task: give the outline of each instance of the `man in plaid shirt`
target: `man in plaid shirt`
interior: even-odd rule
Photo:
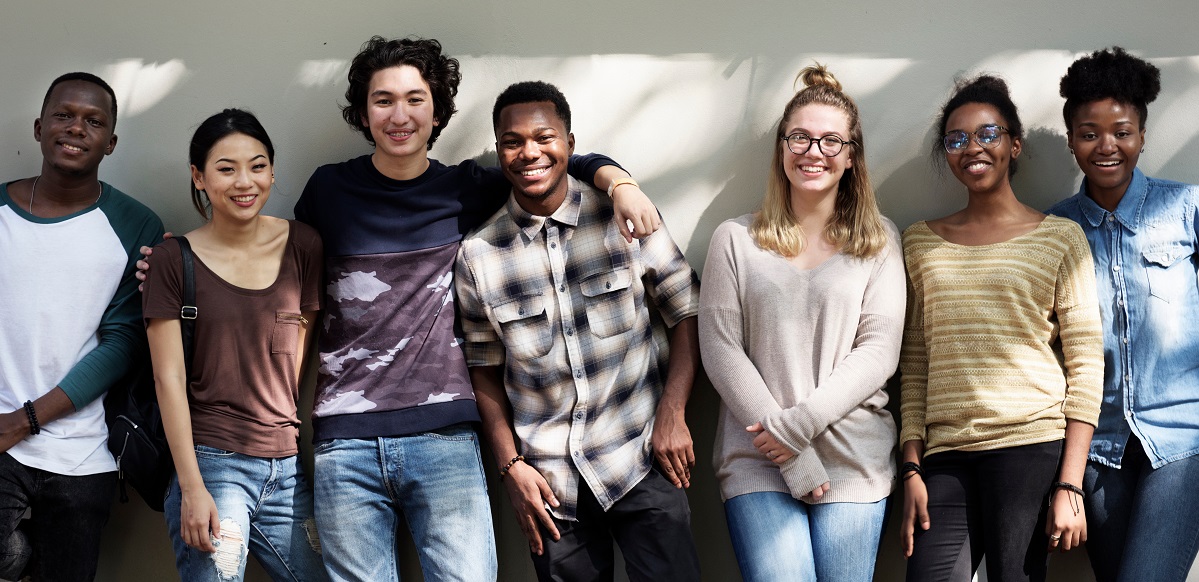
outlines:
[[[493,113],[500,167],[514,186],[508,204],[462,242],[455,273],[468,364],[484,428],[521,526],[528,539],[540,579],[613,579],[612,537],[619,544],[632,580],[699,580],[698,561],[690,531],[690,514],[685,493],[695,456],[683,413],[699,363],[696,330],[698,279],[665,229],[628,244],[613,223],[610,197],[566,175],[566,164],[574,146],[568,102],[554,86],[537,81],[512,85],[498,97]]]

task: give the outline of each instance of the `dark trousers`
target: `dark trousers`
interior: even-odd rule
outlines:
[[[556,542],[550,540],[543,529],[542,534],[545,545],[543,555],[532,557],[539,580],[556,582],[611,581],[614,577],[614,562],[613,539],[620,548],[631,582],[648,581],[690,582],[700,580],[698,558],[690,528],[690,510],[684,490],[676,488],[660,474],[656,468],[605,513],[586,484],[581,482],[579,487],[577,521],[553,520],[562,538]]]
[[[86,582],[94,579],[98,562],[101,530],[107,521],[116,486],[116,472],[82,476],[67,476],[27,467],[18,462],[6,453],[0,455],[0,578],[19,579],[23,570],[39,582]],[[31,519],[21,523],[26,509],[32,509]],[[32,553],[32,563],[26,564]]]
[[[925,582],[941,581],[968,582],[985,555],[989,582],[1045,581],[1048,539],[1045,533],[1047,501],[1051,486],[1057,476],[1063,441],[1047,443],[976,452],[953,451],[934,454],[924,459],[923,466],[928,493],[929,531],[916,530],[913,556],[908,560],[907,580]]]

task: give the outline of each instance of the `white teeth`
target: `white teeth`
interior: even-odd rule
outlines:
[[[235,196],[231,198],[236,202],[242,203],[249,202],[253,201],[256,197],[255,195],[245,195],[241,196]]]
[[[547,172],[549,168],[541,168],[537,169],[525,170],[521,172],[522,175],[531,177],[541,175]]]
[[[982,162],[970,163],[966,168],[969,171],[981,171],[985,169],[989,164]]]
[[[1122,162],[1118,161],[1103,161],[1101,162],[1095,162],[1095,166],[1096,165],[1103,167],[1111,167],[1119,165]]]
[[[63,144],[63,148],[73,152],[81,152],[84,150],[81,148],[77,147],[66,144]]]
[[[820,172],[824,171],[824,168],[820,166],[802,165],[800,167],[801,171],[814,173],[815,172]]]

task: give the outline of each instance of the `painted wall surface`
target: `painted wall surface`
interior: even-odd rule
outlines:
[[[975,2],[891,1],[812,2],[803,0],[540,2],[374,1],[208,2],[5,0],[0,6],[3,82],[0,86],[0,179],[11,180],[38,174],[41,159],[31,129],[48,83],[60,73],[82,69],[100,74],[114,86],[120,99],[119,145],[101,168],[101,177],[150,205],[176,233],[200,225],[188,202],[186,148],[192,131],[203,118],[227,106],[256,111],[275,141],[277,185],[265,211],[286,217],[314,168],[371,151],[339,116],[348,60],[370,35],[435,37],[462,62],[463,80],[456,115],[431,154],[448,164],[465,158],[495,159],[489,114],[494,96],[511,81],[542,79],[559,85],[572,103],[578,152],[601,151],[624,163],[658,204],[674,237],[697,270],[703,266],[710,234],[721,221],[753,210],[761,201],[775,123],[799,69],[815,60],[827,64],[861,105],[869,164],[883,210],[902,229],[916,220],[948,214],[964,205],[964,192],[928,158],[932,119],[959,72],[994,71],[1008,78],[1029,132],[1015,191],[1026,203],[1041,209],[1075,191],[1081,175],[1066,149],[1057,80],[1080,53],[1119,43],[1162,68],[1163,95],[1150,108],[1146,148],[1139,165],[1149,175],[1199,183],[1199,48],[1193,32],[1199,9],[1189,0],[1126,2],[1099,0]],[[713,389],[702,380],[688,412],[700,459],[690,496],[705,580],[738,580],[710,461],[717,403]],[[162,517],[136,503],[118,507],[105,533],[100,580],[168,580],[176,577]],[[492,467],[502,580],[532,579],[525,544]],[[902,580],[895,511],[883,546],[876,580]],[[1052,561],[1052,580],[1091,581],[1084,554],[1077,552]],[[407,541],[404,578],[420,579],[415,554]],[[250,580],[266,580],[261,571],[251,567]]]

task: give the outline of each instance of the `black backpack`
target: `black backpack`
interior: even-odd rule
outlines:
[[[144,350],[135,359],[136,365],[119,383],[109,390],[104,402],[109,434],[108,447],[117,464],[121,503],[128,502],[126,483],[132,486],[153,510],[161,512],[166,492],[174,471],[173,462],[163,427],[148,350]],[[196,316],[193,254],[188,241],[182,236],[173,238],[178,241],[183,265],[183,281],[184,293],[181,320],[182,337],[187,374],[190,379],[194,349],[193,337]]]

